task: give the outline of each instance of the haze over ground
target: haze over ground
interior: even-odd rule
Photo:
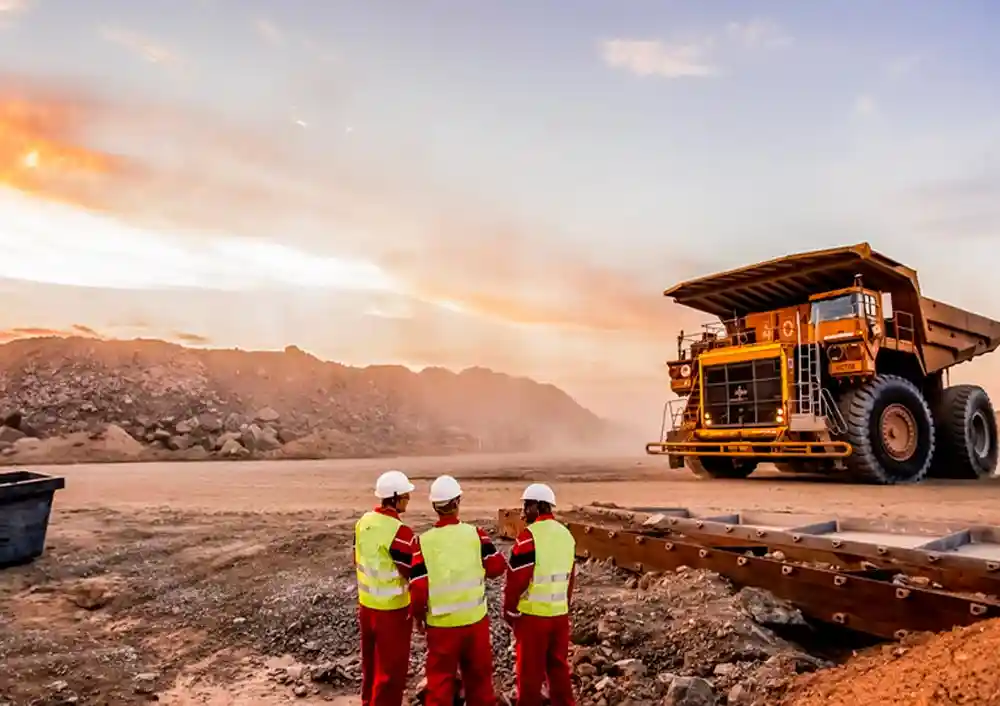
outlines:
[[[389,2],[90,0],[0,0],[0,293],[0,325],[9,337],[48,331],[155,337],[196,345],[280,348],[293,343],[322,357],[354,364],[481,365],[557,383],[600,414],[657,427],[676,331],[704,319],[666,303],[660,291],[680,279],[790,252],[864,241],[918,269],[926,294],[1000,319],[996,245],[1000,230],[1000,46],[991,40],[1000,24],[1000,6],[989,2],[711,2]],[[980,380],[1000,399],[1000,360],[989,357],[956,370],[953,381]]]

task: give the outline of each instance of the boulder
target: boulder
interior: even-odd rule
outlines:
[[[171,437],[167,441],[167,447],[176,451],[182,451],[192,447],[193,441],[189,436],[183,435],[176,435]]]
[[[264,407],[257,411],[255,415],[255,420],[264,423],[274,423],[280,419],[280,415],[277,411],[270,407]]]
[[[697,677],[682,677],[678,676],[672,681],[663,702],[663,706],[716,706],[716,701],[712,686],[707,680]]]
[[[752,619],[760,625],[769,626],[780,626],[809,627],[800,610],[787,601],[778,598],[766,590],[754,587],[745,587],[736,595],[736,600],[740,608]]]
[[[240,457],[248,455],[249,451],[238,441],[235,439],[228,439],[222,446],[219,451],[219,455],[226,457]]]
[[[5,426],[0,427],[0,442],[11,444],[27,436],[25,433],[14,427],[3,425]]]
[[[223,426],[222,420],[216,415],[209,413],[203,413],[197,416],[196,420],[200,428],[211,434],[215,434],[222,430]]]

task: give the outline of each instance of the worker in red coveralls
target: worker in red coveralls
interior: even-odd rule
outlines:
[[[426,672],[427,686],[425,706],[453,706],[457,675],[460,671],[467,706],[495,706],[496,700],[493,684],[493,662],[485,588],[485,579],[503,576],[507,560],[483,530],[458,519],[462,489],[452,476],[439,476],[430,488],[430,501],[439,518],[435,526],[421,535],[416,543],[411,574],[412,615],[418,630],[426,628],[427,644]]]
[[[547,680],[551,706],[575,706],[568,656],[570,637],[569,606],[573,588],[575,560],[575,539],[566,527],[554,519],[555,494],[546,484],[532,484],[527,487],[522,496],[524,518],[528,526],[517,538],[511,551],[504,592],[504,618],[512,627],[515,639],[518,706],[541,706],[543,685]]]
[[[399,519],[407,506],[413,487],[405,474],[397,470],[389,470],[376,480],[375,493],[381,504],[362,516],[355,526],[355,558],[358,589],[362,663],[362,706],[401,706],[407,681],[412,629],[408,580],[410,573],[415,541],[414,532]]]

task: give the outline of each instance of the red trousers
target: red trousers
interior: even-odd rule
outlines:
[[[425,706],[454,706],[455,675],[460,670],[467,706],[497,706],[493,683],[493,660],[488,618],[484,618],[477,623],[461,627],[427,627],[427,648],[426,669],[427,689]]]
[[[412,627],[408,608],[385,611],[359,606],[359,617],[361,637],[362,677],[362,706],[401,706],[406,686],[408,673]]]
[[[575,706],[568,655],[570,636],[569,616],[543,617],[522,614],[514,623],[516,658],[516,676],[518,697],[517,706],[541,706],[543,682],[548,681],[551,706]]]

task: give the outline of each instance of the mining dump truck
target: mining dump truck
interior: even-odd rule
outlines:
[[[667,363],[671,388],[680,397],[665,405],[660,441],[647,444],[648,454],[667,454],[671,468],[687,466],[698,475],[715,478],[746,478],[762,463],[771,462],[784,472],[838,474],[858,482],[885,484],[920,482],[927,476],[971,480],[992,475],[998,463],[997,422],[987,391],[977,385],[949,385],[948,370],[1000,346],[1000,322],[922,296],[916,271],[876,252],[864,244],[793,255],[681,283],[663,293],[675,301],[719,318],[693,335],[679,334],[677,358]]]

